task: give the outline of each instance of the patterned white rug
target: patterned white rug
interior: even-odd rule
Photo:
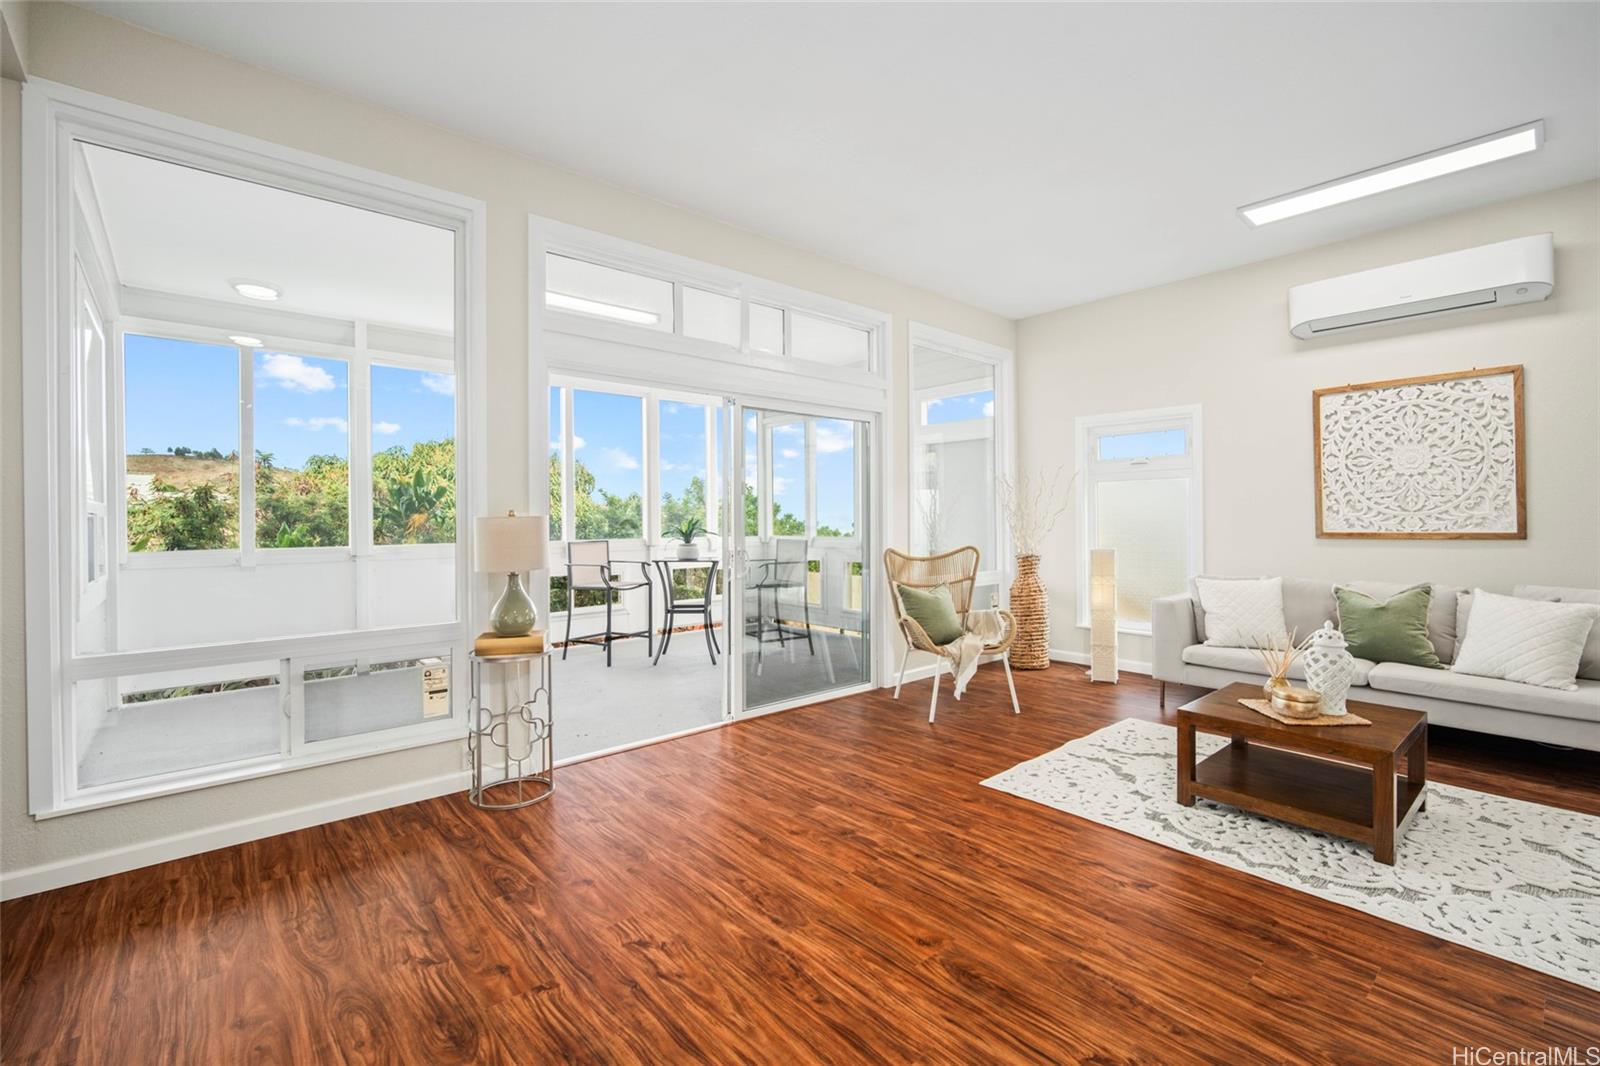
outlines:
[[[1189,809],[1175,801],[1176,732],[1172,727],[1128,718],[986,780],[983,784],[1600,991],[1600,818],[1430,781],[1426,811],[1417,812],[1397,847],[1394,867],[1374,862],[1367,847],[1200,799]],[[1197,735],[1197,753],[1202,758],[1228,742],[1224,737]]]

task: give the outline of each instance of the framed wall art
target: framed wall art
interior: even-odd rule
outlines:
[[[1319,389],[1312,393],[1318,537],[1330,538],[1423,539],[1527,539],[1526,522],[1522,365],[1500,367]]]

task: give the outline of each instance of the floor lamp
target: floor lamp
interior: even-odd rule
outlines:
[[[1091,549],[1089,584],[1090,610],[1090,664],[1089,677],[1092,682],[1118,683],[1117,654],[1117,605],[1115,549]]]

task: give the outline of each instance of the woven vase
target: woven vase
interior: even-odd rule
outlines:
[[[1040,670],[1048,668],[1050,664],[1048,649],[1049,624],[1048,595],[1038,576],[1039,557],[1035,555],[1018,555],[1017,560],[1017,575],[1010,589],[1010,609],[1016,624],[1016,634],[1009,652],[1010,665],[1015,669]]]

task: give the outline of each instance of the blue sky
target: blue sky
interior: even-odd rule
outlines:
[[[992,389],[925,401],[924,425],[934,425],[975,419],[993,416],[994,395]]]
[[[176,446],[230,453],[239,447],[239,383],[237,350],[233,347],[129,334],[124,343],[127,451],[165,451]],[[272,453],[277,466],[299,469],[312,454],[349,456],[349,370],[345,361],[260,350],[254,354],[255,449]],[[454,434],[454,375],[373,364],[372,371],[373,451],[424,441],[450,439]]]

